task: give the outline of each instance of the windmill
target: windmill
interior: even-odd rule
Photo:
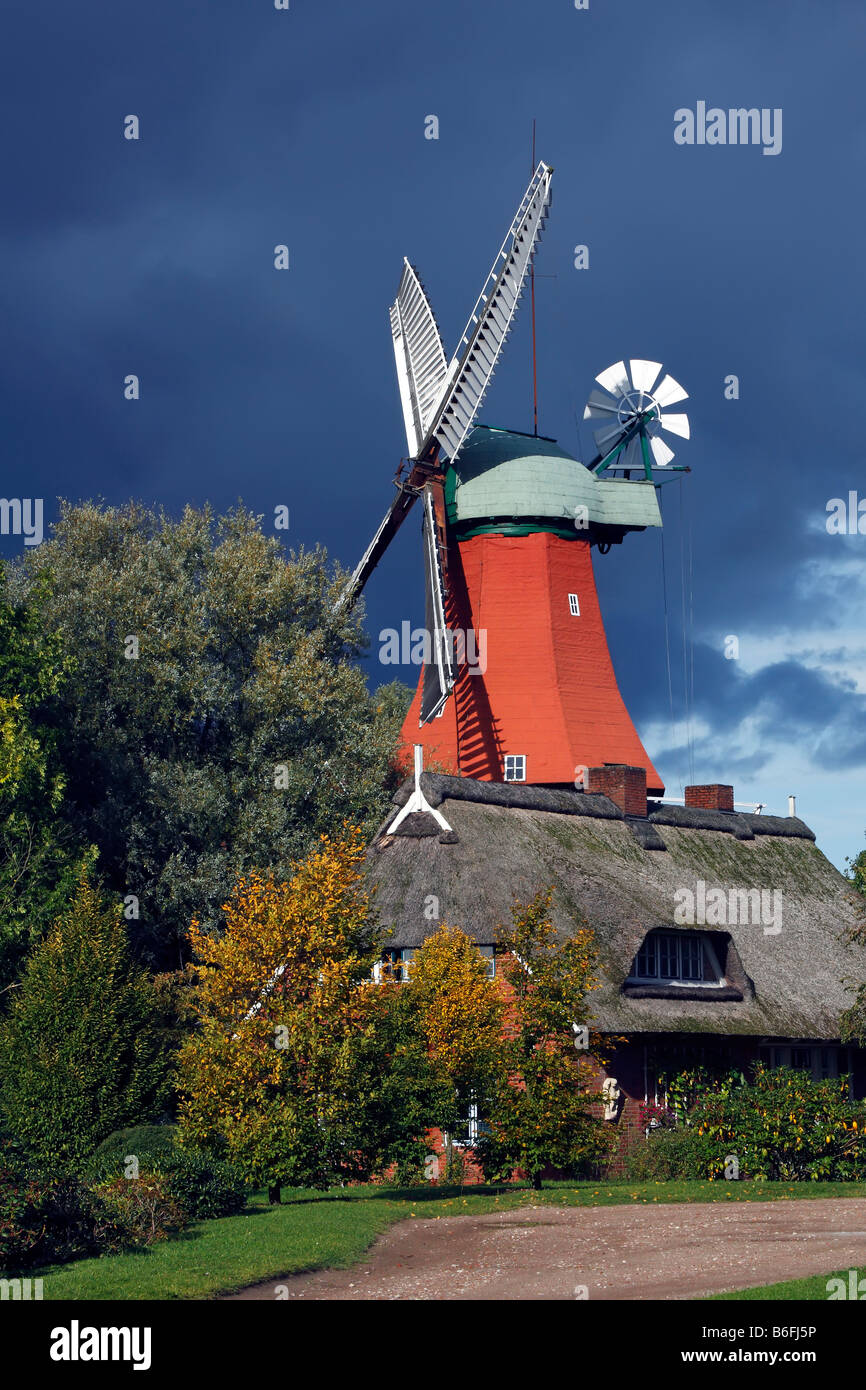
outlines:
[[[426,629],[431,637],[431,660],[425,663],[421,719],[425,723],[437,716],[454,688],[455,676],[453,646],[446,626],[446,584],[447,550],[440,448],[453,464],[478,412],[510,328],[550,203],[552,168],[539,161],[472,311],[451,362],[447,362],[437,323],[415,268],[405,258],[402,276],[390,317],[410,466],[407,478],[398,481],[398,492],[347,586],[343,602],[356,598],[418,497],[424,498],[423,530],[425,557]]]
[[[605,422],[598,433],[599,457],[587,468],[547,438],[475,425],[475,419],[510,329],[551,204],[551,167],[538,163],[449,363],[419,274],[406,259],[390,317],[408,449],[408,468],[397,470],[396,495],[345,589],[341,604],[354,601],[416,501],[421,499],[428,644],[419,686],[403,727],[404,745],[419,744],[438,763],[465,777],[573,785],[577,767],[614,762],[645,766],[649,790],[664,790],[635,730],[618,690],[604,632],[592,568],[591,546],[606,551],[629,532],[661,525],[652,469],[670,466],[671,451],[662,438],[664,430],[688,434],[687,417],[663,413],[686,394],[667,376],[652,393],[661,366],[637,359],[602,373],[586,411]]]

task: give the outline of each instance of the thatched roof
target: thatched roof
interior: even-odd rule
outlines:
[[[495,941],[497,923],[510,921],[511,905],[552,886],[554,922],[566,934],[585,917],[596,933],[603,980],[592,996],[595,1021],[602,1030],[628,1034],[647,1032],[732,1033],[781,1038],[839,1038],[839,1014],[852,998],[843,980],[863,971],[861,959],[842,942],[842,932],[856,920],[857,906],[848,883],[817,848],[812,831],[798,819],[659,805],[645,818],[628,818],[603,795],[424,774],[421,784],[428,801],[444,815],[453,833],[443,833],[428,814],[408,816],[394,836],[384,834],[393,812],[369,848],[369,870],[382,922],[394,930],[389,946],[416,947],[436,924],[424,910],[433,894],[438,900],[438,919],[462,927],[481,944]],[[710,997],[701,990],[623,987],[635,955],[648,931],[657,928],[710,931],[717,944],[730,938],[730,951],[722,967],[731,987]],[[760,922],[676,928],[674,910],[678,890],[696,892],[699,879],[710,888],[780,891],[781,932],[766,931]],[[395,797],[395,805],[404,805],[411,788],[408,782]]]

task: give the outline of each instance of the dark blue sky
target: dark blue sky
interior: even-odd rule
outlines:
[[[866,536],[827,535],[827,500],[865,489],[863,268],[866,6],[855,3],[594,0],[581,12],[568,0],[441,0],[438,4],[294,0],[286,13],[269,0],[7,6],[0,66],[4,122],[0,371],[5,495],[43,496],[52,517],[58,496],[230,505],[238,498],[270,517],[281,502],[291,507],[291,545],[322,543],[348,567],[356,563],[391,496],[390,478],[405,448],[387,316],[405,253],[420,268],[450,353],[528,179],[531,118],[538,118],[538,155],[555,166],[553,209],[537,260],[540,429],[586,459],[592,441],[576,425],[596,372],[625,355],[660,360],[689,389],[692,438],[679,455],[694,471],[663,493],[674,716],[669,698],[659,536],[637,535],[596,563],[603,608],[622,691],[671,795],[687,780],[734,781],[736,797],[786,812],[789,791],[835,862],[861,849],[866,821]],[[783,149],[674,144],[674,111],[697,105],[783,109]],[[420,553],[413,519],[366,590],[369,631],[423,619]],[[486,423],[532,429],[527,306],[480,415]],[[695,642],[690,754],[684,702],[683,611]],[[123,378],[141,376],[141,401],[124,401]],[[123,116],[140,117],[140,141],[123,140]],[[275,244],[290,246],[291,270],[273,269]],[[589,246],[589,270],[574,270],[574,245]],[[723,398],[726,374],[739,376],[740,400]],[[439,116],[439,141],[423,138],[426,115]],[[725,636],[739,637],[740,659],[724,659]],[[372,682],[395,675],[377,664],[373,640]]]

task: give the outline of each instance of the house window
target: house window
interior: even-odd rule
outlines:
[[[482,1136],[487,1132],[489,1127],[481,1114],[479,1104],[474,1100],[466,1100],[462,1105],[457,1127],[452,1137],[455,1148],[474,1147]]]
[[[650,980],[666,983],[698,983],[702,985],[720,985],[724,980],[711,944],[704,934],[680,932],[674,933],[654,932],[647,936],[634,960],[629,978],[632,982]]]
[[[771,1069],[785,1067],[810,1073],[815,1081],[838,1078],[850,1072],[850,1057],[847,1049],[834,1045],[811,1045],[804,1042],[797,1045],[773,1045],[762,1048],[763,1059]]]
[[[580,616],[579,602],[577,594],[571,593],[568,595],[569,609],[571,616]]]
[[[373,978],[378,982],[389,981],[406,982],[409,977],[409,963],[416,953],[415,949],[388,949],[383,951],[381,961],[376,963],[373,968]]]
[[[481,945],[478,948],[485,961],[486,974],[488,978],[495,978],[495,958],[494,947],[491,945]]]
[[[521,782],[526,780],[526,755],[506,755],[504,762],[504,780],[507,782]]]
[[[376,982],[390,981],[407,982],[410,974],[410,963],[417,953],[416,948],[407,948],[399,949],[394,948],[383,951],[381,960],[373,966],[373,977]],[[495,978],[495,947],[491,945],[479,945],[478,949],[483,959],[487,978]]]

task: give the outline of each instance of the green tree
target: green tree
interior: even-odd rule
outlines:
[[[169,1065],[161,1035],[155,995],[147,977],[131,958],[120,909],[107,903],[84,871],[71,904],[27,959],[22,979],[0,1033],[0,1101],[9,1130],[36,1161],[54,1167],[79,1166],[111,1131],[156,1116],[164,1106]]]
[[[590,1103],[598,1098],[589,1067],[589,1050],[576,1051],[574,1025],[588,1027],[587,994],[594,982],[593,969],[596,956],[593,934],[585,924],[564,940],[559,940],[550,916],[551,892],[538,894],[526,905],[515,904],[511,928],[500,928],[499,944],[503,952],[501,972],[508,992],[505,1072],[485,1108],[486,1125],[477,1150],[487,1177],[508,1177],[516,1167],[525,1171],[536,1188],[540,1188],[545,1167],[568,1169],[584,1159],[600,1157],[606,1148],[603,1126],[590,1112]]]
[[[71,835],[58,817],[64,790],[64,777],[51,717],[68,667],[58,636],[47,630],[36,606],[11,603],[5,571],[0,565],[0,1004],[8,1003],[10,989],[28,949],[41,938],[72,891],[78,869]]]
[[[120,508],[64,505],[53,536],[15,565],[15,594],[33,604],[48,630],[57,631],[75,664],[57,696],[57,726],[66,782],[65,812],[78,839],[97,846],[106,883],[125,898],[135,945],[157,969],[181,965],[181,944],[192,916],[210,930],[221,925],[223,904],[237,878],[254,866],[285,878],[292,862],[347,819],[370,832],[383,816],[396,779],[392,757],[408,692],[394,685],[369,694],[355,659],[364,646],[360,609],[336,605],[344,579],[320,549],[286,556],[277,538],[263,533],[259,519],[241,507],[222,518],[188,506],[179,520],[132,503]]]
[[[363,879],[364,842],[356,831],[337,843],[324,838],[284,883],[255,874],[240,882],[226,907],[226,930],[219,936],[208,935],[194,924],[191,935],[200,980],[195,1003],[200,1027],[181,1049],[181,1133],[185,1145],[224,1152],[250,1184],[266,1185],[276,1202],[282,1184],[325,1187],[337,1181],[366,1178],[393,1165],[410,1166],[435,1104],[435,1079],[393,996],[399,988],[374,984],[370,972],[380,950],[375,920]]]

